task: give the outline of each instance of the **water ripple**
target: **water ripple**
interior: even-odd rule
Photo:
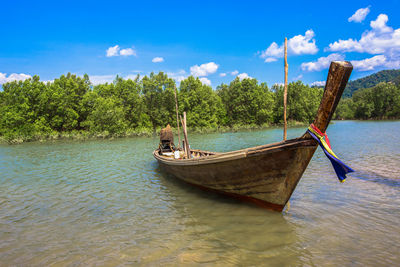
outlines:
[[[64,141],[41,143],[31,143],[14,146],[0,146],[0,265],[8,266],[81,265],[123,265],[150,266],[202,265],[209,266],[268,265],[282,266],[303,265],[398,265],[400,261],[398,253],[400,238],[400,183],[400,149],[399,122],[337,122],[329,127],[329,135],[335,151],[344,161],[357,170],[344,184],[338,182],[328,160],[319,149],[291,199],[291,211],[281,214],[267,211],[227,198],[193,188],[162,173],[151,155],[152,149],[158,142],[157,137],[78,142]],[[281,129],[201,135],[190,135],[191,146],[210,150],[225,151],[277,141],[281,138]],[[304,133],[304,128],[293,128],[289,132],[290,138]]]

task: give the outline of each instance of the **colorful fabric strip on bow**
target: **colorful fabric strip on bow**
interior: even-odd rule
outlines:
[[[308,131],[313,138],[317,141],[323,150],[325,154],[331,162],[340,182],[344,182],[346,178],[346,174],[351,172],[355,171],[352,169],[340,160],[334,153],[331,148],[331,146],[328,137],[326,133],[322,133],[314,124],[311,124],[308,129]]]

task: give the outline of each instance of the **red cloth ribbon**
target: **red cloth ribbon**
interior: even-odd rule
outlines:
[[[313,123],[309,126],[312,127],[314,131],[318,133],[321,137],[325,137],[326,142],[330,149],[331,147],[330,142],[327,134],[326,133],[322,133],[322,131],[320,131]]]

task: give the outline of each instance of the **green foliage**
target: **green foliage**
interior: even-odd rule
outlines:
[[[310,122],[314,119],[318,109],[322,95],[323,89],[316,87],[312,87],[305,85],[300,81],[288,83],[287,110],[287,119],[290,120],[302,122]],[[283,86],[274,85],[273,89],[275,93],[274,122],[278,123],[282,122],[283,118]]]
[[[220,98],[210,86],[205,85],[197,78],[191,76],[182,81],[181,80],[179,97],[180,109],[180,114],[187,112],[187,121],[188,127],[201,129],[206,128],[217,128],[219,123],[221,123],[224,116],[225,115],[223,106]]]
[[[337,119],[341,120],[346,119],[353,119],[354,117],[354,103],[352,98],[344,98],[346,99],[341,99],[335,113],[334,118]]]
[[[360,89],[373,87],[382,82],[393,82],[398,84],[400,80],[400,70],[385,70],[378,72],[368,76],[352,81],[348,82],[343,94],[343,97],[348,98],[346,97],[351,97],[355,91]]]
[[[356,91],[353,96],[354,108],[354,117],[357,119],[383,119],[400,118],[400,86],[397,86],[392,83],[381,83],[374,87],[360,90]]]
[[[174,80],[170,78],[162,72],[157,74],[151,73],[149,77],[145,76],[142,80],[143,91],[145,107],[146,107],[146,113],[149,118],[151,124],[154,130],[157,127],[164,127],[168,122],[172,125],[176,126],[175,111],[175,104],[174,91],[176,87]]]
[[[39,76],[23,81],[16,81],[3,84],[3,89],[0,93],[0,139],[10,141],[14,140],[21,141],[42,138],[77,136],[81,138],[88,136],[107,136],[136,135],[154,132],[167,124],[176,127],[175,99],[174,93],[176,89],[179,106],[179,113],[187,112],[187,124],[191,129],[201,132],[206,132],[213,128],[221,130],[258,127],[273,124],[281,124],[283,119],[283,86],[275,85],[270,90],[265,83],[258,83],[256,79],[235,79],[228,85],[223,83],[215,90],[204,84],[197,78],[191,76],[181,81],[180,88],[176,88],[176,82],[161,71],[157,74],[152,73],[148,76],[125,80],[117,76],[113,82],[94,86],[90,83],[88,76],[80,77],[69,73],[46,84],[40,81]],[[357,90],[352,98],[342,99],[334,116],[337,119],[389,119],[400,118],[400,85],[390,82],[378,84],[371,88]],[[315,117],[323,92],[322,88],[310,87],[299,81],[288,84],[288,121],[310,123]]]
[[[125,118],[124,110],[118,99],[112,96],[106,98],[99,96],[94,101],[93,107],[87,119],[83,124],[90,129],[90,131],[98,133],[99,132],[108,132],[111,134],[120,134],[124,133],[127,128],[128,124]]]
[[[227,117],[223,122],[227,125],[231,126],[236,125],[246,125],[250,124],[259,125],[266,124],[272,122],[274,97],[272,92],[270,91],[265,83],[259,84],[256,79],[242,79],[237,78],[228,85],[223,84],[219,86],[217,92],[220,97],[225,108]]]

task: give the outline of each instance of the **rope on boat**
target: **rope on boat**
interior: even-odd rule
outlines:
[[[346,174],[349,173],[354,172],[354,170],[341,161],[335,154],[332,150],[329,140],[329,139],[326,133],[322,133],[314,124],[311,124],[308,129],[308,133],[318,142],[320,146],[323,150],[325,154],[331,162],[332,165],[340,182],[344,182],[346,178]]]

